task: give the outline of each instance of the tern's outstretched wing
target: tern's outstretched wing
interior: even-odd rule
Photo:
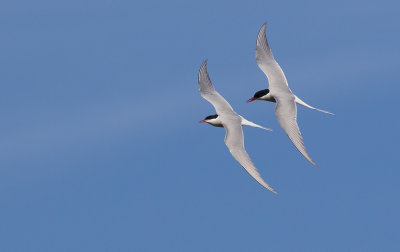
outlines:
[[[198,76],[198,86],[201,93],[201,96],[213,105],[218,115],[219,114],[220,115],[224,113],[234,113],[236,114],[233,109],[230,105],[214,88],[207,72],[207,60],[205,60],[201,66]]]
[[[225,142],[230,151],[232,155],[246,170],[256,181],[269,190],[276,193],[263,179],[254,165],[247,153],[244,147],[244,138],[241,123],[241,117],[236,117],[223,122],[224,127],[226,130]]]
[[[255,56],[256,56],[257,63],[259,67],[264,73],[268,78],[269,84],[269,88],[271,93],[278,92],[287,92],[292,93],[288,86],[286,78],[281,68],[274,58],[267,41],[266,34],[266,23],[264,23],[259,32],[257,39]]]
[[[311,158],[307,152],[305,147],[303,141],[297,122],[297,109],[294,97],[289,98],[291,99],[284,99],[280,98],[276,99],[275,113],[279,123],[286,133],[295,146],[306,159],[310,161],[313,165],[317,167],[315,163]]]

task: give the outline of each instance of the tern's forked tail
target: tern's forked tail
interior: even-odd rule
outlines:
[[[315,110],[328,114],[334,115],[334,114],[328,111],[322,110],[311,106],[306,103],[296,96],[295,97],[295,101],[296,103],[309,108]]]
[[[263,127],[259,125],[245,119],[244,117],[240,116],[242,120],[242,125],[250,126],[263,129],[265,130],[272,131],[272,129]]]

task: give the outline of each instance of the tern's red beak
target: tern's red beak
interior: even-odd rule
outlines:
[[[199,121],[199,123],[207,122],[205,121],[207,120],[203,120]]]
[[[253,101],[256,100],[253,96],[252,98],[248,99],[247,102],[248,103]]]

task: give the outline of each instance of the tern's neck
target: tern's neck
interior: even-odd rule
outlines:
[[[276,102],[275,98],[269,93],[268,94],[263,96],[264,97],[259,98],[259,100],[263,100],[272,102]]]
[[[222,122],[218,116],[217,118],[209,120],[206,122],[213,126],[218,127],[223,127]]]

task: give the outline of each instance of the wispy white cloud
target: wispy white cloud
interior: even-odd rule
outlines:
[[[70,150],[76,150],[123,138],[124,135],[135,136],[142,136],[151,132],[145,129],[151,124],[166,125],[158,130],[167,130],[172,127],[167,125],[173,122],[173,117],[170,116],[172,112],[181,110],[179,102],[173,102],[173,96],[167,98],[150,101],[124,102],[116,101],[103,104],[89,105],[78,110],[68,111],[69,116],[65,116],[64,112],[55,115],[49,113],[47,117],[42,117],[40,121],[35,122],[5,133],[0,134],[1,141],[0,145],[1,159],[6,160],[47,155]],[[188,104],[189,103],[180,97],[180,102]]]

